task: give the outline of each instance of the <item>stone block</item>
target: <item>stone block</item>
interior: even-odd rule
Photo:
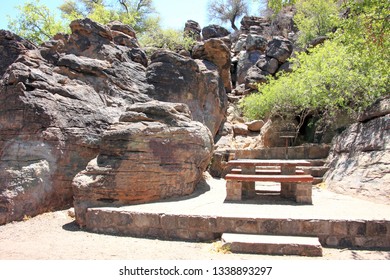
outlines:
[[[216,231],[219,232],[233,232],[236,224],[237,219],[235,218],[230,218],[220,217],[216,217],[217,225]]]
[[[316,235],[329,235],[331,231],[330,230],[331,227],[329,221],[325,220],[304,220],[306,221],[302,221],[302,232],[304,232]]]
[[[258,233],[258,224],[256,220],[249,219],[246,219],[242,220],[237,220],[235,224],[235,227],[234,232],[245,233]]]
[[[296,184],[295,197],[295,199],[297,203],[306,204],[312,204],[312,184],[310,183],[298,183],[300,184]]]
[[[217,226],[217,223],[216,218],[206,217],[189,217],[189,225],[190,229],[194,229],[207,232],[210,231],[214,230]]]
[[[242,199],[242,186],[241,182],[233,181],[226,181],[226,188],[227,193],[226,200],[239,201]]]
[[[372,237],[379,236],[388,235],[387,224],[390,223],[390,222],[382,221],[367,221],[366,226],[366,234],[368,237]]]
[[[303,233],[307,234],[308,233],[312,234],[310,233],[312,232],[306,232],[302,231],[302,221],[298,220],[287,219],[289,220],[284,220],[280,222],[279,234],[286,235],[299,235]]]
[[[262,220],[258,221],[259,231],[259,233],[264,234],[275,234],[279,233],[280,227],[280,223],[281,221],[274,219],[272,220]]]
[[[160,227],[160,222],[159,215],[157,214],[153,214],[139,213],[135,215],[133,215],[133,217],[134,225],[139,228],[145,228],[156,227],[156,228]]]
[[[348,235],[351,236],[356,236],[356,237],[360,236],[364,236],[366,232],[366,222],[364,221],[350,221],[347,223],[348,231]]]
[[[178,228],[181,229],[189,229],[190,227],[190,223],[189,216],[184,215],[180,215],[177,219]]]
[[[254,235],[248,234],[236,234],[224,233],[221,238],[225,244],[228,244],[232,252],[243,253],[268,254],[283,255],[319,256],[322,256],[322,248],[318,238],[307,237],[287,236]]]
[[[162,229],[174,229],[178,228],[178,226],[177,217],[174,215],[162,215],[160,219],[161,221],[161,225]]]

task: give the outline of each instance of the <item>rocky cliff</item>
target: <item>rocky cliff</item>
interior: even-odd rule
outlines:
[[[354,195],[362,198],[390,204],[390,102],[390,97],[379,100],[360,117],[358,122],[352,125],[333,140],[332,147],[328,160],[328,164],[330,169],[326,175],[326,183],[329,188],[337,192]]]
[[[115,156],[116,164],[112,158],[107,159],[115,170],[125,159],[106,148],[112,144],[141,156],[146,148],[134,149],[127,144],[135,139],[148,141],[154,164],[168,171],[161,176],[160,181],[168,178],[163,195],[150,196],[161,198],[191,192],[207,166],[206,162],[211,153],[212,139],[205,125],[215,132],[225,116],[226,102],[222,80],[219,76],[217,66],[210,62],[187,60],[188,64],[197,68],[196,74],[185,76],[188,85],[201,84],[206,86],[191,89],[194,97],[204,101],[198,106],[194,106],[192,100],[184,98],[189,95],[185,87],[177,88],[175,94],[165,89],[166,96],[160,100],[187,103],[192,112],[179,105],[167,105],[170,109],[163,110],[164,105],[155,104],[153,118],[141,106],[134,109],[135,104],[151,102],[159,95],[164,95],[164,91],[153,81],[164,80],[163,71],[155,71],[159,62],[153,61],[149,67],[145,53],[140,49],[133,29],[116,21],[106,26],[85,19],[71,22],[71,35],[57,35],[51,40],[38,47],[7,31],[0,31],[0,51],[4,59],[0,65],[0,224],[71,205],[73,197],[72,182],[76,175],[85,169],[90,161],[99,155],[97,163],[107,168],[108,163],[102,159],[106,156]],[[175,154],[173,158],[166,157],[167,153],[181,147],[187,150],[186,155]],[[172,172],[180,161],[184,162],[186,172]],[[123,181],[120,167],[111,182]],[[174,61],[167,59],[164,65],[167,69],[175,69]],[[210,107],[218,107],[217,115],[210,116]],[[170,149],[158,155],[157,150],[166,145]],[[167,53],[165,57],[173,57],[180,61],[185,58]],[[168,111],[176,117],[166,123]],[[210,80],[214,82],[212,87],[206,88]],[[117,135],[121,135],[115,143],[109,139],[116,139]],[[109,196],[113,201],[122,199]],[[154,174],[156,167],[148,171]],[[181,185],[169,185],[181,181]],[[188,149],[189,145],[195,144],[194,148]],[[184,190],[175,190],[185,185]],[[189,181],[183,180],[183,173]],[[128,123],[129,114],[133,116]],[[131,160],[131,155],[125,154]]]

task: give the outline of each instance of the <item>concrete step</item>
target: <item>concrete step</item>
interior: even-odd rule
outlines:
[[[323,182],[323,177],[313,177],[313,181],[312,184],[315,185],[319,184]]]
[[[312,166],[324,166],[326,164],[327,160],[326,158],[324,159],[304,159],[310,162]]]
[[[318,238],[314,237],[286,236],[264,235],[247,234],[223,233],[222,238],[223,246],[230,249],[231,252],[236,253],[264,254],[273,255],[293,255],[317,257],[322,256],[322,247]]]
[[[329,169],[328,167],[322,166],[313,166],[311,167],[302,167],[302,169],[305,173],[310,174],[314,177],[323,177],[325,174]]]

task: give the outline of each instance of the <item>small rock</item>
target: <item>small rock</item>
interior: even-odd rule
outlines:
[[[235,136],[238,135],[247,135],[248,133],[248,128],[246,124],[234,124],[233,127],[234,134]]]
[[[70,208],[67,212],[68,216],[72,218],[75,218],[75,213],[74,208]]]
[[[264,125],[264,121],[262,120],[254,120],[250,122],[247,122],[246,124],[247,126],[249,131],[255,132],[259,132]]]

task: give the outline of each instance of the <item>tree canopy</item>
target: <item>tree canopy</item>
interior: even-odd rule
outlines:
[[[144,32],[156,29],[159,25],[159,18],[154,15],[153,0],[117,0],[109,2],[102,0],[82,0],[78,1],[70,0],[64,0],[64,2],[59,8],[61,15],[60,19],[55,12],[51,11],[38,0],[27,2],[23,5],[17,7],[19,14],[13,19],[9,19],[8,28],[12,31],[21,36],[34,42],[39,43],[49,39],[59,32],[69,32],[69,23],[73,20],[87,17],[99,23],[106,24],[111,21],[118,20],[126,24],[132,25],[137,32]]]
[[[66,32],[67,26],[57,19],[55,15],[49,8],[42,4],[38,0],[31,2],[27,2],[23,5],[16,6],[20,14],[14,18],[8,17],[8,28],[15,33],[22,37],[30,40],[36,43],[40,43],[51,38],[56,34],[60,32]]]
[[[235,21],[241,16],[246,14],[248,11],[248,4],[246,0],[210,0],[208,4],[209,17],[212,21],[214,19],[218,19],[224,22],[229,22],[233,30],[238,30],[237,26],[235,25]]]

